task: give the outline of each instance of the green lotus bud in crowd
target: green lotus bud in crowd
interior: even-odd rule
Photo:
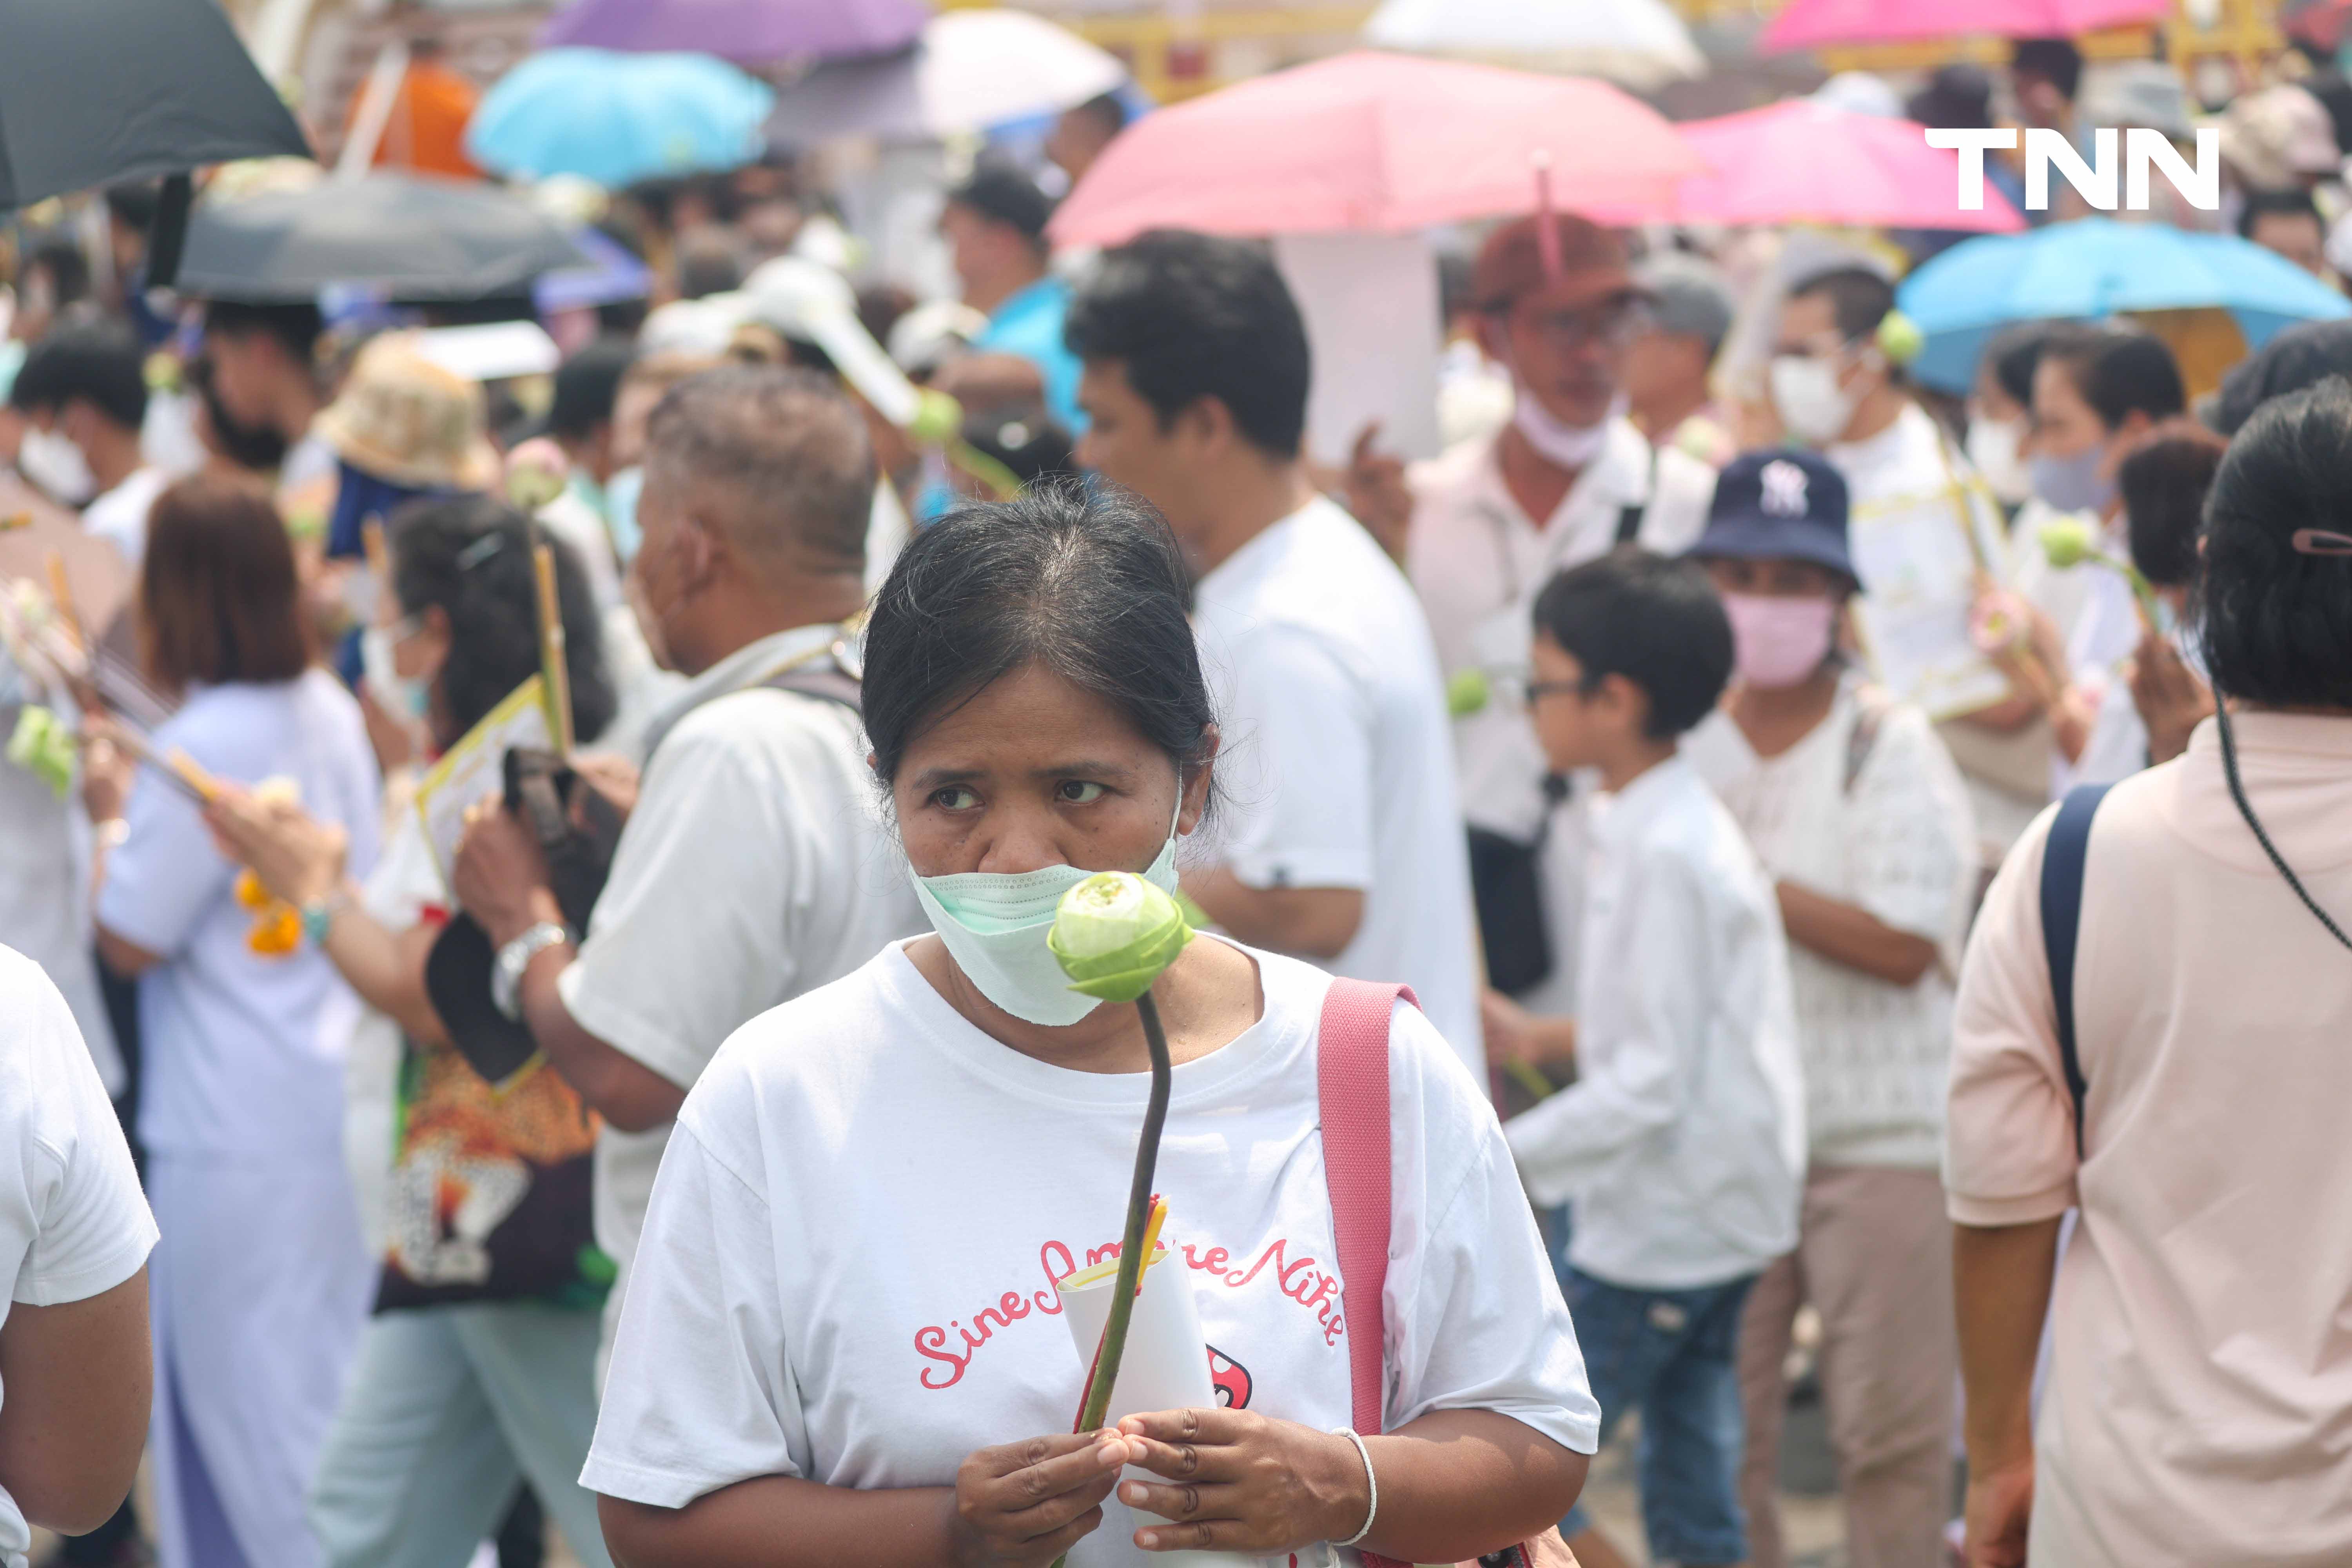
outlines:
[[[1920,328],[1906,315],[1899,310],[1892,310],[1883,319],[1875,335],[1881,351],[1892,363],[1900,366],[1909,364],[1925,348],[1925,339]]]
[[[516,508],[532,513],[554,501],[564,492],[570,464],[561,447],[549,437],[535,437],[517,445],[508,456],[504,466],[503,487],[506,499]]]
[[[1173,898],[1139,876],[1128,872],[1101,872],[1072,887],[1059,901],[1047,943],[1077,992],[1110,1002],[1131,1002],[1142,995],[1181,951],[1193,934]]]
[[[927,388],[920,391],[915,416],[908,427],[908,434],[919,443],[933,446],[942,445],[957,437],[962,428],[963,410],[957,399],[948,394]]]
[[[2090,524],[2078,517],[2063,517],[2044,523],[2039,531],[2040,542],[2047,561],[2053,568],[2065,569],[2083,563],[2096,552],[2096,538]]]
[[[1468,717],[1484,710],[1491,699],[1490,684],[1485,671],[1473,668],[1460,670],[1448,680],[1446,690],[1449,716],[1455,718]]]
[[[21,710],[19,721],[5,750],[8,760],[45,781],[61,801],[70,793],[77,751],[74,734],[48,708],[29,704]]]
[[[2065,517],[2042,524],[2039,537],[2045,557],[2053,568],[2064,569],[2085,563],[2104,567],[2124,577],[2134,595],[2141,616],[2147,627],[2154,630],[2162,623],[2152,585],[2134,563],[2101,548],[2096,531],[2090,523],[2077,517]]]

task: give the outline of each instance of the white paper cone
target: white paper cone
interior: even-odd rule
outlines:
[[[1186,1272],[1162,1250],[1155,1267],[1147,1268],[1132,1312],[1105,1424],[1114,1425],[1126,1415],[1177,1409],[1215,1409],[1217,1405],[1210,1377],[1206,1346]],[[1116,1274],[1074,1288],[1057,1287],[1082,1369],[1092,1365],[1116,1287]],[[1180,1552],[1151,1554],[1170,1568],[1233,1568],[1263,1561],[1240,1554],[1207,1552]],[[1103,1534],[1126,1542],[1137,1528],[1157,1521],[1157,1517],[1128,1509],[1115,1494],[1104,1503]],[[1167,1479],[1130,1464],[1122,1478],[1162,1484]]]

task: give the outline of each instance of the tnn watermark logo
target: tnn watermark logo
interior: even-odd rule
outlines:
[[[2176,191],[2192,206],[2208,212],[2220,209],[2219,130],[2206,129],[2196,132],[2196,163],[2192,169],[2164,132],[2149,128],[2102,129],[2094,132],[2094,158],[2088,165],[2063,132],[2034,127],[2024,131],[2025,207],[2042,211],[2049,206],[2050,173],[2053,165],[2093,208],[2107,212],[2118,208],[2119,164],[2124,208],[2136,212],[2148,209],[2150,165],[2159,168]],[[1980,211],[1984,205],[1984,157],[1989,150],[2015,150],[2019,144],[2019,130],[2010,129],[1930,129],[1925,132],[1927,144],[1960,153],[1957,204],[1961,210]]]

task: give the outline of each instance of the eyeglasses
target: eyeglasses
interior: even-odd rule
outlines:
[[[1512,670],[1491,670],[1487,672],[1490,686],[1523,709],[1530,709],[1542,699],[1552,696],[1591,695],[1587,683],[1571,680],[1550,680],[1536,679],[1523,669]]]
[[[1578,309],[1526,310],[1507,306],[1503,311],[1514,328],[1527,327],[1544,339],[1548,346],[1563,353],[1574,353],[1593,346],[1624,348],[1651,326],[1653,313],[1640,298],[1627,297]]]

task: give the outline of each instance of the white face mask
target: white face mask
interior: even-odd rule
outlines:
[[[1784,354],[1770,359],[1768,374],[1772,402],[1788,433],[1806,445],[1819,447],[1835,441],[1850,425],[1858,396],[1839,385],[1839,368],[1836,359]]]
[[[1013,1016],[1041,1026],[1066,1027],[1084,1020],[1099,1004],[1098,999],[1076,992],[1046,942],[1062,895],[1096,872],[1064,864],[1017,874],[973,872],[925,877],[908,870],[920,903],[959,968],[991,1003]],[[1175,821],[1171,820],[1169,837],[1143,878],[1172,896],[1177,890]]]
[[[1975,418],[1969,425],[1965,445],[1966,455],[1998,499],[2010,505],[2020,505],[2032,494],[2030,472],[2020,454],[2024,423],[2021,419],[2000,420]]]
[[[395,668],[394,649],[401,634],[394,629],[371,624],[362,630],[361,641],[363,678],[370,693],[393,715],[421,723],[425,720],[429,707],[430,680],[425,678],[403,676]]]
[[[79,507],[94,496],[98,486],[80,448],[64,435],[30,425],[24,430],[16,464],[21,472],[52,500],[63,506]]]
[[[1622,395],[1612,402],[1610,412],[1600,422],[1585,427],[1565,424],[1545,409],[1538,396],[1515,379],[1512,424],[1543,458],[1558,467],[1579,471],[1600,457],[1606,444],[1610,421],[1622,413],[1627,402]]]

